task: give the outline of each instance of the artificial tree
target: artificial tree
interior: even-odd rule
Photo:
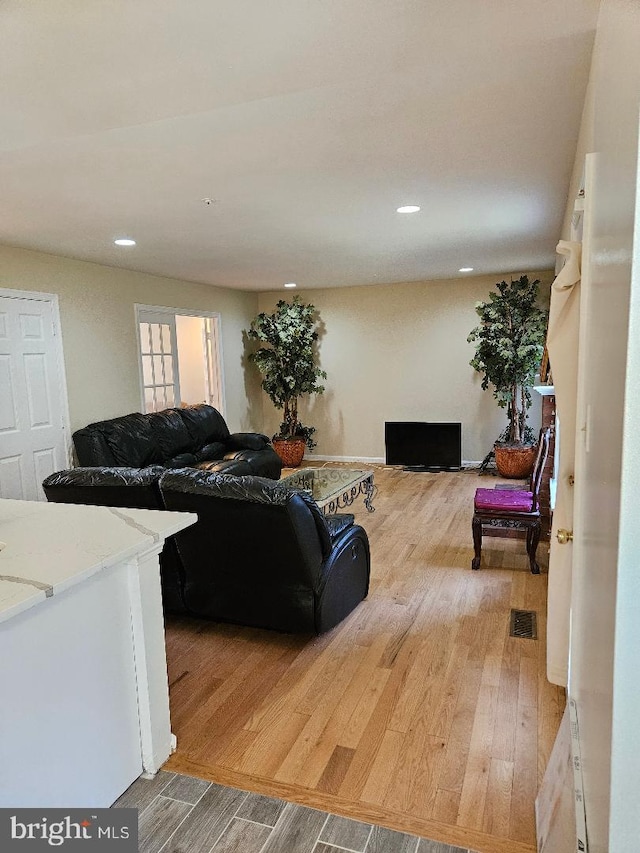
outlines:
[[[290,304],[280,299],[273,314],[261,313],[252,321],[248,337],[266,344],[248,356],[264,376],[261,385],[276,408],[285,410],[280,430],[273,440],[285,440],[302,439],[310,450],[317,446],[314,439],[315,427],[302,425],[298,416],[298,402],[300,397],[313,393],[320,394],[325,390],[318,380],[326,377],[326,372],[317,367],[315,344],[318,338],[316,327],[316,310],[313,304],[304,304],[297,295]]]
[[[507,409],[508,426],[498,442],[509,447],[520,448],[534,443],[534,435],[527,423],[527,416],[531,403],[531,388],[539,368],[544,347],[547,325],[547,312],[538,306],[538,280],[531,281],[524,275],[509,282],[503,281],[496,284],[497,292],[490,293],[488,301],[477,303],[475,309],[481,320],[480,324],[471,331],[467,340],[476,344],[476,352],[470,363],[473,368],[483,374],[482,386],[485,390],[492,386],[494,396],[500,407]]]

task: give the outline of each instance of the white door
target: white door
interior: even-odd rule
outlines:
[[[613,158],[604,153],[588,157],[581,311],[581,347],[577,422],[570,658],[568,691],[576,713],[581,757],[586,833],[578,831],[579,849],[595,853],[627,853],[638,848],[640,836],[640,741],[637,718],[640,708],[640,649],[637,626],[640,591],[638,520],[640,516],[640,404],[637,385],[640,374],[640,247],[637,233],[634,241],[634,222],[639,222],[637,182],[637,137],[634,133],[633,151],[624,174],[627,187],[620,184],[619,150]]]
[[[12,291],[0,291],[0,498],[44,500],[41,482],[50,474],[68,466],[66,419],[67,405],[57,321],[57,307],[52,298],[27,297],[12,295]]]

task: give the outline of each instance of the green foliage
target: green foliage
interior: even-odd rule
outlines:
[[[539,279],[532,282],[525,275],[509,283],[503,281],[496,284],[497,293],[491,293],[487,302],[477,303],[475,309],[482,322],[470,332],[467,341],[476,343],[476,353],[470,364],[474,369],[483,374],[482,388],[486,390],[491,385],[499,407],[506,408],[509,424],[503,438],[509,443],[518,444],[529,442],[533,437],[532,431],[526,423],[527,413],[531,403],[530,387],[533,383],[540,364],[545,341],[548,313],[537,306]]]
[[[316,428],[303,426],[298,419],[298,399],[304,395],[324,392],[325,388],[318,380],[326,377],[326,373],[316,366],[315,343],[318,337],[316,329],[315,307],[311,304],[303,304],[297,295],[291,304],[280,299],[273,314],[260,313],[252,322],[248,335],[251,339],[267,344],[248,356],[264,376],[261,385],[277,409],[284,409],[284,417],[278,437],[287,438],[302,436],[310,449],[316,446],[313,436]]]

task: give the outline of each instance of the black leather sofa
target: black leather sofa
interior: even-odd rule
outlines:
[[[190,469],[168,471],[158,466],[144,469],[118,468],[77,468],[51,475],[43,483],[45,494],[50,501],[141,507],[196,512],[199,522],[168,540],[160,559],[165,610],[186,613],[199,617],[289,632],[322,633],[336,625],[366,597],[369,585],[370,559],[368,536],[349,513],[325,517],[310,496],[269,479]]]
[[[282,465],[267,436],[257,433],[237,433],[231,434],[223,417],[214,407],[203,404],[181,408],[174,408],[148,414],[134,413],[124,416],[91,424],[73,433],[73,440],[79,464],[83,466],[96,466],[142,468],[152,465],[160,465],[166,468],[193,467],[236,474],[254,474],[276,479],[280,476]]]
[[[164,506],[159,487],[159,480],[166,470],[163,466],[156,465],[143,468],[121,467],[79,467],[54,473],[43,481],[43,489],[48,501],[53,502],[163,510]],[[186,612],[182,596],[182,582],[183,572],[177,553],[173,537],[166,540],[160,558],[160,565],[164,607],[167,612]]]

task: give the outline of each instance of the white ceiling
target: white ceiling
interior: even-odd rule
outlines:
[[[278,289],[290,280],[305,288],[455,277],[460,266],[472,266],[477,275],[552,267],[575,152],[599,0],[133,0],[4,0],[0,5],[0,242],[165,276],[248,290]],[[115,248],[113,238],[126,235],[138,240],[135,249]],[[412,202],[423,207],[419,214],[399,215],[395,207]]]

